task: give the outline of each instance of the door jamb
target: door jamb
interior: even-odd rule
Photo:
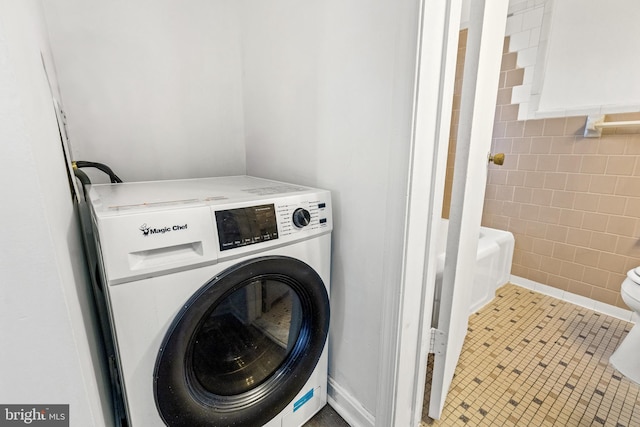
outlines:
[[[414,92],[410,160],[404,238],[402,274],[399,287],[390,286],[386,288],[383,311],[382,352],[380,362],[380,377],[377,395],[375,424],[380,427],[397,426],[416,426],[420,421],[425,382],[427,345],[422,345],[430,330],[437,255],[435,248],[441,215],[449,135],[462,0],[421,0]]]

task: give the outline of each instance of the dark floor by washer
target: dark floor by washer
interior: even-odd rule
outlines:
[[[349,427],[349,424],[337,414],[337,412],[327,404],[327,405],[320,410],[317,414],[306,423],[305,423],[303,427]]]

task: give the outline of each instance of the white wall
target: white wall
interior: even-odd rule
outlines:
[[[401,273],[419,1],[397,2],[393,0],[302,2],[291,0],[272,0],[268,2],[191,0],[187,2],[138,0],[124,1],[43,0],[45,8],[75,159],[101,161],[112,166],[124,180],[144,180],[244,173],[327,188],[333,191],[335,227],[332,278],[332,318],[330,352],[331,394],[357,425],[372,424],[376,413],[383,296],[389,287],[399,287]]]
[[[241,40],[235,3],[221,0],[193,0],[182,2],[167,0],[109,1],[63,0],[43,0],[65,109],[68,117],[72,152],[75,160],[88,160],[106,163],[125,181],[164,179],[240,174],[245,174],[244,128],[242,105],[242,87]]]
[[[640,81],[637,77],[637,71],[640,67],[640,3],[636,0],[618,0],[614,4],[597,0],[555,0],[553,4],[541,96],[538,114],[563,112],[596,113],[640,111]]]
[[[336,0],[304,4],[293,0],[279,0],[248,5],[244,15],[245,108],[247,169],[250,174],[327,188],[332,191],[335,225],[333,236],[333,256],[331,292],[332,317],[330,339],[330,394],[342,407],[342,413],[361,426],[371,422],[377,411],[376,400],[382,325],[381,318],[385,288],[399,286],[406,200],[415,56],[417,39],[418,1],[398,2],[386,0],[345,2]]]
[[[640,84],[635,77],[635,71],[640,65],[640,31],[635,23],[640,19],[640,4],[634,0],[620,0],[613,5],[597,0],[511,0],[505,35],[510,37],[508,51],[517,53],[517,66],[524,69],[524,80],[522,85],[513,88],[511,103],[519,105],[518,120],[541,118],[640,111]]]
[[[56,84],[40,2],[36,0],[1,0],[0,5],[0,140],[3,151],[0,157],[0,176],[3,207],[0,211],[0,281],[2,288],[0,299],[0,339],[2,346],[0,353],[0,401],[4,404],[70,404],[71,425],[102,426],[111,414],[99,394],[105,392],[91,359],[96,357],[97,338],[91,328],[90,303],[80,237],[71,199],[51,96],[43,68],[41,54]]]

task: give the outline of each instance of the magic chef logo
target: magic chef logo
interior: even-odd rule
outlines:
[[[164,234],[168,233],[172,231],[177,231],[186,230],[188,226],[187,224],[181,225],[174,225],[170,227],[166,226],[161,228],[153,228],[149,227],[145,222],[139,228],[143,235],[143,236],[147,236],[157,234]]]

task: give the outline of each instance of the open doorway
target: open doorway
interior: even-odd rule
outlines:
[[[445,179],[445,187],[442,214],[448,218],[443,264],[434,288],[433,307],[430,318],[424,320],[431,322],[427,343],[425,338],[422,343],[423,351],[428,347],[429,361],[433,363],[432,368],[427,369],[423,411],[431,418],[438,419],[441,415],[466,334],[470,307],[475,303],[472,299],[474,288],[481,221],[491,140],[507,12],[508,0],[497,2],[473,1],[470,5],[469,29],[460,33],[457,55],[456,83],[454,87],[448,155],[449,179]]]
[[[414,107],[414,122],[403,262],[402,282],[394,291],[398,305],[388,309],[386,314],[397,320],[396,327],[386,339],[387,352],[383,356],[378,402],[382,410],[376,414],[376,425],[418,426],[421,419],[424,396],[427,354],[435,353],[429,408],[429,415],[438,419],[443,407],[466,332],[469,304],[467,293],[473,278],[490,145],[508,0],[473,0],[470,9],[470,23],[461,100],[461,110],[447,241],[437,328],[431,326],[438,254],[437,239],[441,222],[446,163],[452,110],[453,92],[462,0],[444,0],[423,3],[423,23],[420,36],[417,94]]]

